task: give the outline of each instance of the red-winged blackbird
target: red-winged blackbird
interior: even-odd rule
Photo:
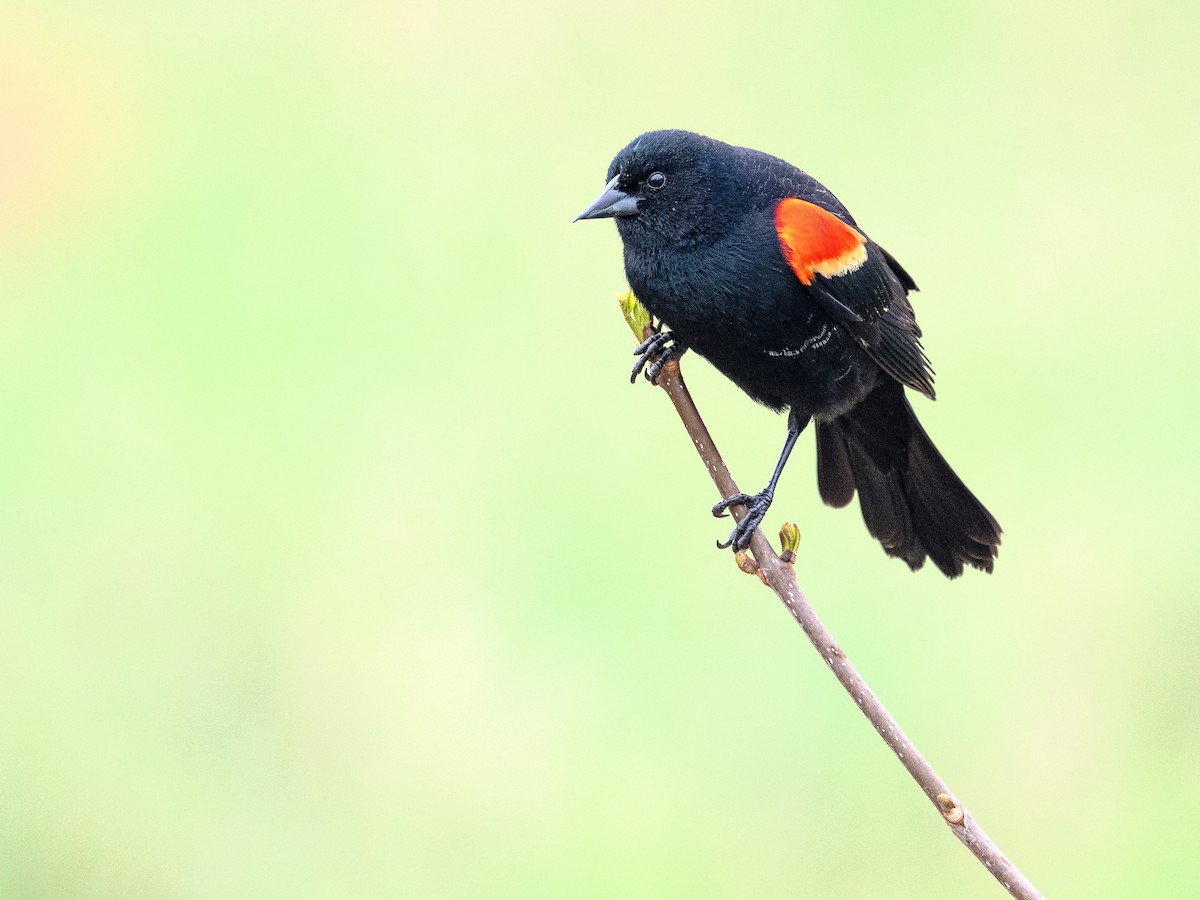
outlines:
[[[787,438],[771,479],[760,494],[730,497],[712,508],[715,516],[740,503],[750,511],[722,546],[744,549],[770,506],[779,477],[801,431],[815,418],[819,492],[827,505],[846,506],[857,490],[866,527],[889,555],[902,558],[914,571],[929,557],[948,578],[962,574],[964,563],[990,573],[1000,540],[1001,527],[950,468],[918,422],[904,392],[905,385],[933,399],[932,373],[907,294],[917,289],[913,279],[888,252],[867,237],[836,197],[809,175],[781,159],[684,131],[667,130],[645,133],[619,152],[609,168],[606,189],[577,219],[614,217],[623,242],[628,283],[644,306],[670,328],[639,346],[634,378],[645,367],[655,377],[666,360],[694,349],[757,401],[777,411],[789,409]]]

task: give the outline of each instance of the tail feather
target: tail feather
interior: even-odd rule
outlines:
[[[922,566],[927,556],[948,578],[960,575],[965,564],[991,573],[1001,537],[1000,525],[951,469],[919,423],[899,383],[889,380],[848,413],[817,426],[818,478],[822,499],[834,506],[846,505],[857,489],[865,525],[889,555],[903,559],[914,571]]]
[[[818,424],[816,431],[816,442],[819,491],[823,502],[830,506],[838,508],[848,505],[854,497],[856,486],[848,454],[848,446],[840,430],[835,428]]]
[[[875,468],[869,456],[855,444],[851,444],[849,454],[858,489],[860,508],[869,533],[879,541],[888,554],[902,558],[915,570],[924,563],[926,550],[920,539],[901,480]]]

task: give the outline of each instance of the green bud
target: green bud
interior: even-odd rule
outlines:
[[[782,549],[785,553],[790,551],[794,554],[798,549],[800,538],[800,533],[797,525],[793,523],[787,522],[782,525],[779,534]]]
[[[650,326],[650,313],[637,299],[633,292],[629,290],[620,294],[618,298],[623,315],[638,342],[644,341],[646,329]]]

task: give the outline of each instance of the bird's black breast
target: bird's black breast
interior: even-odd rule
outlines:
[[[776,410],[792,406],[799,414],[826,418],[839,414],[862,398],[876,382],[879,370],[852,335],[825,312],[792,272],[782,254],[774,224],[773,204],[722,223],[713,240],[687,247],[645,248],[627,239],[625,247],[626,274],[632,289],[649,311],[666,323],[681,341],[708,360],[754,399]]]

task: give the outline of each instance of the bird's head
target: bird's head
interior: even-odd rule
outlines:
[[[721,173],[728,172],[726,157],[734,149],[725,144],[687,131],[663,130],[644,133],[619,152],[610,165],[605,190],[576,219],[614,218],[623,239],[628,243],[632,240],[642,246],[671,245],[697,241],[711,225],[707,214],[715,195],[724,189]]]

